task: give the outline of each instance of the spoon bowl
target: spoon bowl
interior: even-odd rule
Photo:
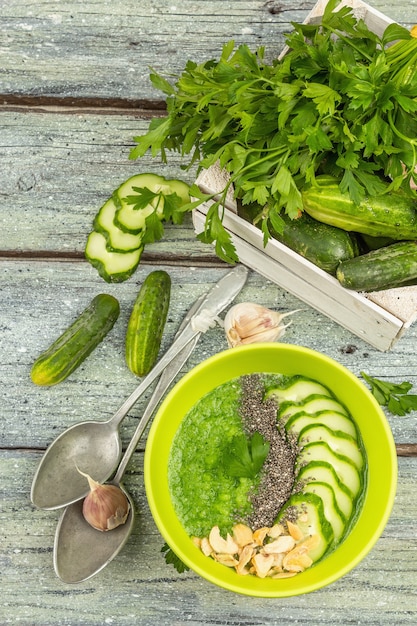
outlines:
[[[63,502],[68,504],[76,501],[88,494],[89,488],[85,478],[78,470],[94,476],[98,482],[104,482],[112,475],[120,460],[122,451],[122,446],[117,424],[112,420],[104,422],[88,421],[76,424],[62,433],[47,450],[39,465],[32,484],[31,501],[39,508],[52,510],[61,507]],[[65,480],[57,480],[57,476],[66,476]]]
[[[138,386],[117,411],[110,420],[102,422],[82,422],[64,431],[48,448],[36,472],[32,483],[31,494],[32,503],[39,508],[52,509],[66,506],[84,497],[88,492],[78,469],[88,474],[99,482],[104,482],[114,472],[120,459],[121,445],[118,432],[119,425],[139,398],[184,348],[185,350],[205,332],[223,309],[230,304],[245,284],[248,270],[243,265],[237,265],[215,284],[207,295],[203,294],[191,307],[184,319],[173,343]],[[193,325],[194,315],[199,322]]]
[[[82,512],[83,500],[78,501],[65,508],[58,523],[55,539],[54,552],[54,567],[60,578],[67,583],[76,583],[87,579],[102,570],[121,550],[130,536],[134,523],[135,513],[132,499],[123,486],[113,481],[109,484],[115,484],[122,489],[129,501],[130,509],[126,522],[110,531],[102,532],[93,528],[85,519]]]
[[[126,522],[109,531],[100,531],[93,528],[85,519],[83,513],[83,500],[79,500],[66,507],[59,520],[56,532],[54,546],[54,567],[57,574],[63,581],[69,583],[80,582],[91,577],[103,569],[121,550],[131,533],[134,521],[134,504],[132,498],[120,482],[122,478],[128,463],[157,405],[165,392],[191,353],[197,343],[198,337],[196,337],[178,353],[164,371],[157,385],[118,467],[116,474],[110,483],[120,488],[126,496],[130,505],[129,512]]]
[[[78,469],[91,475],[97,481],[104,482],[115,470],[120,459],[121,445],[118,429],[119,425],[142,394],[176,357],[183,347],[187,349],[200,336],[201,331],[192,327],[190,320],[201,304],[201,297],[191,308],[184,320],[173,344],[117,411],[109,421],[89,421],[81,422],[69,428],[53,441],[45,453],[32,481],[31,498],[34,505],[44,509],[54,509],[66,506],[84,497],[88,491]]]

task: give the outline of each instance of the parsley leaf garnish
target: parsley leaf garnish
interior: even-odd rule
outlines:
[[[405,381],[401,383],[395,383],[380,380],[369,375],[361,371],[361,375],[370,386],[372,393],[380,405],[386,407],[394,415],[403,416],[412,411],[417,409],[417,394],[408,394],[413,385],[409,382]]]
[[[172,550],[166,542],[161,549],[161,554],[163,552],[166,563],[174,566],[176,570],[180,573],[184,573],[190,569]]]
[[[270,445],[259,432],[254,432],[252,436],[248,438],[243,434],[235,436],[232,440],[230,445],[225,452],[224,459],[224,465],[225,471],[229,476],[241,478],[239,477],[255,478],[261,469],[269,452]]]

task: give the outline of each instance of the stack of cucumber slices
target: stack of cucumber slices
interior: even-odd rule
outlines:
[[[285,520],[290,514],[306,535],[316,535],[320,538],[317,547],[309,554],[314,561],[319,560],[343,540],[353,523],[366,487],[366,456],[360,434],[352,417],[346,408],[331,392],[327,387],[314,380],[295,375],[284,388],[274,388],[269,390],[267,396],[274,397],[278,404],[278,423],[284,427],[288,434],[296,437],[300,449],[296,462],[296,475],[293,493],[281,511],[278,520]]]
[[[185,182],[174,179],[167,180],[162,176],[151,173],[143,173],[131,177],[119,186],[99,210],[94,219],[92,232],[88,236],[85,251],[86,258],[97,270],[100,276],[107,282],[122,282],[131,276],[138,266],[145,244],[155,240],[155,227],[151,225],[155,219],[161,222],[171,218],[175,210],[190,202],[189,187]]]

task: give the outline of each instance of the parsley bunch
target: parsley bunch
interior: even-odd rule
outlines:
[[[133,159],[141,157],[148,151],[166,161],[168,152],[175,151],[188,158],[188,167],[207,168],[217,162],[230,173],[230,180],[220,199],[212,204],[206,218],[205,231],[198,237],[207,242],[216,242],[216,251],[220,258],[232,262],[237,260],[232,243],[222,224],[222,206],[230,184],[243,204],[256,203],[262,207],[255,220],[262,228],[265,244],[270,236],[270,228],[282,233],[282,210],[295,219],[303,209],[301,192],[305,186],[314,184],[316,174],[328,173],[339,178],[340,186],[357,203],[366,195],[382,194],[400,188],[411,195],[410,182],[416,178],[414,171],[417,164],[417,40],[404,28],[396,24],[389,25],[381,38],[370,31],[363,21],[354,16],[349,6],[334,10],[339,0],[329,0],[320,24],[293,24],[294,30],[287,38],[288,52],[279,60],[265,63],[263,47],[252,53],[244,44],[235,49],[233,40],[224,45],[220,59],[197,63],[189,61],[174,85],[156,72],[151,73],[152,84],[166,95],[167,116],[153,119],[146,134],[135,137],[136,145],[129,156]],[[181,208],[184,212],[210,198],[193,186],[191,192],[198,200]]]

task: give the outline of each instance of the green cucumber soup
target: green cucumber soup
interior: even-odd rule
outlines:
[[[212,527],[217,524],[223,530],[229,530],[235,511],[250,512],[250,505],[247,495],[249,491],[257,486],[257,479],[229,477],[223,470],[223,462],[228,446],[235,436],[242,432],[242,421],[238,411],[242,390],[238,380],[233,380],[213,390],[202,398],[189,412],[182,422],[174,440],[169,461],[169,484],[175,508],[180,519],[189,535],[203,536]]]
[[[201,398],[184,417],[172,442],[168,467],[168,481],[174,509],[190,537],[205,537],[217,525],[224,536],[236,524],[242,522],[254,530],[287,520],[304,525],[307,535],[312,527],[321,540],[318,559],[337,545],[347,533],[355,518],[366,486],[366,455],[355,423],[346,408],[327,387],[314,380],[299,376],[285,376],[278,374],[255,373],[235,378],[219,386]]]

